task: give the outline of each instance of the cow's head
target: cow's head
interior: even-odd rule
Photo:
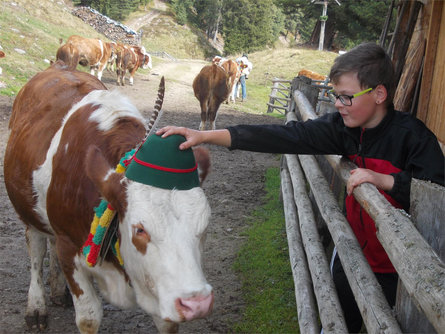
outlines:
[[[120,250],[126,272],[134,289],[138,305],[147,312],[158,316],[167,321],[180,322],[206,316],[211,311],[213,303],[213,294],[211,286],[207,283],[202,271],[201,256],[210,214],[209,205],[202,189],[192,180],[191,185],[172,189],[168,175],[169,171],[154,169],[152,174],[143,164],[136,163],[136,173],[132,168],[133,160],[127,170],[127,176],[115,172],[97,147],[90,147],[86,161],[86,172],[103,197],[115,208],[119,215]],[[157,166],[156,154],[153,154],[154,160],[149,164]],[[143,152],[145,143],[137,153],[136,158]],[[144,170],[138,181],[138,169]],[[156,186],[149,185],[151,178]],[[163,189],[164,182],[169,185]],[[178,174],[179,180],[184,176]],[[162,177],[167,178],[163,182]]]
[[[150,54],[146,52],[146,51],[145,47],[142,46],[140,50],[142,54],[142,56],[141,67],[144,69],[148,69],[148,68],[152,69],[152,58]]]

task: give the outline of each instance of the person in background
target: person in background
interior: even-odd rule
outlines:
[[[241,57],[237,58],[236,61],[239,64],[241,72],[241,75],[236,87],[237,96],[239,97],[239,88],[241,85],[242,97],[242,101],[243,103],[246,99],[247,95],[246,86],[246,81],[253,67],[253,65],[248,59],[248,55],[244,53]]]
[[[384,294],[391,308],[395,303],[398,275],[382,245],[377,238],[375,224],[371,217],[363,210],[353,195],[353,189],[363,183],[372,183],[393,206],[409,212],[411,178],[428,180],[443,186],[445,182],[445,159],[436,137],[421,121],[410,114],[394,110],[393,99],[395,88],[393,63],[382,47],[374,43],[365,43],[336,58],[329,75],[333,88],[332,94],[337,112],[327,114],[317,119],[304,122],[292,121],[284,125],[239,125],[220,130],[208,131],[199,131],[178,127],[164,127],[157,132],[158,135],[167,136],[173,134],[180,134],[186,137],[186,142],[182,143],[179,148],[184,149],[203,143],[214,144],[227,147],[231,150],[237,149],[260,152],[298,154],[335,154],[342,155],[355,163],[358,167],[352,170],[346,186],[347,196],[345,200],[347,219],[358,241],[369,264],[382,288]],[[333,278],[344,313],[349,332],[359,332],[362,325],[362,318],[338,255],[334,251],[332,271]]]

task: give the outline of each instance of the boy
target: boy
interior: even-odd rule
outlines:
[[[444,186],[444,156],[433,133],[419,120],[406,113],[395,111],[392,102],[395,87],[392,61],[382,48],[374,43],[365,43],[336,58],[329,75],[333,88],[337,112],[325,115],[315,120],[304,122],[290,122],[286,125],[241,125],[219,130],[201,132],[184,128],[166,127],[158,131],[159,135],[167,136],[174,133],[184,135],[187,140],[179,147],[183,149],[203,143],[221,145],[229,148],[272,153],[313,154],[337,154],[345,156],[359,166],[352,171],[346,187],[347,197],[345,201],[348,220],[361,246],[365,256],[377,278],[390,305],[394,306],[398,276],[387,255],[376,236],[375,224],[354,198],[352,192],[355,187],[366,182],[374,184],[379,190],[395,207],[409,210],[410,183],[412,177],[428,180]],[[358,332],[362,325],[362,319],[338,257],[335,254],[332,271],[334,281],[350,332]]]

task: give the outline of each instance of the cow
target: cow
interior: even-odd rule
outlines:
[[[26,224],[26,238],[31,261],[31,276],[25,320],[30,327],[45,328],[47,323],[47,312],[42,275],[42,264],[49,238],[51,254],[56,253],[58,261],[50,261],[52,297],[62,300],[67,280],[75,310],[76,325],[81,333],[97,333],[103,312],[101,303],[93,283],[93,278],[103,297],[112,304],[124,308],[138,306],[151,315],[160,332],[176,332],[180,323],[209,315],[213,305],[213,290],[204,277],[201,265],[202,248],[210,216],[210,208],[202,188],[198,185],[186,190],[165,189],[137,182],[118,172],[116,165],[147,136],[147,122],[133,104],[117,90],[110,91],[96,78],[87,73],[71,69],[61,61],[57,61],[46,70],[37,74],[26,83],[15,99],[9,125],[10,133],[4,158],[4,180],[9,197],[19,217]],[[81,250],[92,232],[92,219],[101,204],[104,198],[117,214],[117,237],[119,242],[120,257],[109,251],[94,266],[90,266]],[[198,164],[209,167],[209,156],[201,151],[197,158]],[[159,110],[162,104],[163,93],[161,88],[155,110]],[[62,275],[52,275],[59,262]]]
[[[241,74],[241,70],[239,65],[236,61],[219,56],[215,56],[212,60],[212,64],[215,64],[221,66],[226,72],[229,76],[229,81],[231,92],[229,95],[228,100],[227,98],[226,103],[227,105],[230,101],[235,102],[235,89],[236,85],[238,82]]]
[[[0,58],[2,58],[6,56],[4,52],[0,50]],[[0,75],[2,75],[2,69],[0,66]]]
[[[219,65],[212,64],[204,66],[195,78],[193,82],[193,88],[195,97],[197,98],[200,104],[201,112],[201,122],[198,130],[205,130],[208,121],[210,129],[216,129],[215,122],[217,116],[217,112],[222,102],[228,98],[231,90],[228,73]]]
[[[326,76],[320,74],[310,70],[304,69],[303,69],[298,72],[298,76],[304,76],[309,78],[313,80],[320,81],[324,81],[326,80]]]
[[[78,35],[73,35],[68,38],[65,44],[60,46],[56,54],[56,60],[62,60],[67,64],[78,63],[83,66],[90,66],[90,73],[93,75],[97,74],[98,79],[101,80],[103,72],[109,62],[114,56],[114,44],[109,42],[105,42],[99,39],[86,38]]]
[[[121,44],[117,48],[116,68],[117,78],[117,84],[124,86],[125,84],[125,75],[128,69],[130,76],[129,81],[130,85],[133,85],[135,73],[138,69],[140,67],[144,69],[152,68],[152,62],[151,55],[147,53],[144,47]]]

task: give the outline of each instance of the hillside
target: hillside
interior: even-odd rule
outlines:
[[[39,71],[45,69],[54,58],[61,38],[65,39],[74,33],[85,37],[107,39],[91,27],[75,16],[71,15],[72,7],[71,1],[65,0],[48,0],[34,1],[22,0],[12,1],[0,0],[0,27],[2,31],[0,39],[0,48],[8,55],[1,60],[0,66],[4,69],[0,80],[4,85],[0,87],[0,94],[14,96],[27,80]],[[168,6],[162,1],[157,0],[151,2],[147,11],[142,10],[132,14],[124,24],[135,30],[143,30],[142,43],[149,52],[165,51],[178,59],[209,59],[217,52],[208,42],[202,33],[189,27],[176,24]],[[276,77],[291,79],[295,76],[301,68],[307,68],[323,74],[327,73],[336,54],[329,52],[320,52],[313,50],[287,48],[278,43],[277,48],[252,53],[248,58],[254,63],[254,70],[249,78],[249,84],[258,97],[262,99],[261,105],[267,99],[270,89],[270,80]],[[153,66],[165,62],[165,59],[154,57]]]

